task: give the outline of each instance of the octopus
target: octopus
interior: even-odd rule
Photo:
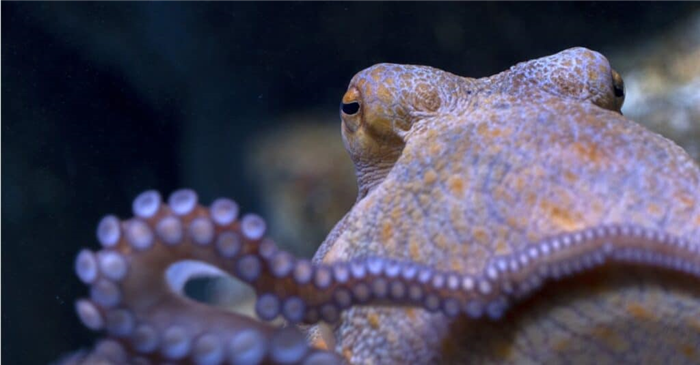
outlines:
[[[356,169],[359,192],[356,203],[330,233],[312,260],[292,256],[265,236],[266,222],[254,213],[241,214],[236,202],[222,197],[207,206],[200,204],[194,190],[176,190],[166,199],[152,189],[135,197],[132,218],[103,217],[95,230],[100,250],[83,249],[76,257],[75,270],[79,279],[89,286],[89,297],[77,300],[74,306],[83,325],[107,335],[95,348],[64,359],[64,363],[196,364],[201,365],[227,364],[590,363],[700,363],[700,167],[678,146],[621,115],[625,92],[623,80],[603,55],[582,47],[518,64],[494,76],[474,80],[427,66],[377,64],[353,77],[340,105],[343,141]],[[182,293],[185,282],[192,277],[230,275],[250,285],[257,293],[255,309],[260,321],[189,299]],[[283,318],[282,328],[264,322]]]

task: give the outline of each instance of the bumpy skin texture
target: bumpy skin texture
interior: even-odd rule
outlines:
[[[545,239],[569,232],[614,224],[630,224],[687,238],[696,249],[700,241],[700,176],[697,164],[673,143],[624,118],[618,111],[622,104],[621,80],[602,55],[580,47],[518,65],[500,74],[484,79],[463,78],[429,67],[380,64],[356,74],[342,102],[361,104],[357,114],[342,113],[344,138],[357,167],[361,195],[352,211],[341,221],[315,258],[326,263],[371,255],[404,259],[458,272],[482,276],[489,261],[518,252]],[[549,285],[526,304],[515,305],[503,322],[476,321],[461,317],[455,320],[420,309],[356,307],[344,313],[332,336],[324,338],[353,363],[425,363],[438,362],[481,363],[600,362],[604,363],[643,362],[699,363],[700,359],[700,292],[696,281],[645,266],[608,265],[557,286]],[[580,253],[570,252],[572,260]]]
[[[156,191],[146,191],[133,200],[133,218],[104,217],[96,228],[100,251],[81,250],[74,266],[79,279],[90,287],[90,297],[76,301],[77,314],[88,328],[106,331],[108,339],[89,351],[64,359],[62,364],[133,364],[172,363],[205,365],[270,363],[277,364],[510,363],[700,363],[700,169],[678,146],[624,118],[619,111],[625,95],[622,80],[601,54],[579,47],[555,55],[519,64],[500,74],[484,79],[463,78],[431,67],[377,64],[354,77],[341,105],[343,139],[357,170],[359,193],[355,206],[334,228],[312,261],[293,257],[265,237],[265,221],[253,214],[240,215],[237,203],[222,198],[205,207],[199,204],[195,191],[184,189],[172,193],[165,203]],[[256,313],[267,322],[281,316],[290,324],[322,324],[311,328],[312,347],[292,325],[282,329],[184,298],[184,282],[193,276],[220,275],[225,272],[249,284],[257,292]]]

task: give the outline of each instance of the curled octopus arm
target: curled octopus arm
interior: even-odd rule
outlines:
[[[93,330],[105,330],[109,339],[98,344],[91,354],[77,354],[63,363],[91,364],[97,361],[119,364],[179,363],[204,365],[223,364],[329,364],[342,363],[341,358],[333,353],[309,347],[304,336],[293,326],[280,329],[253,319],[188,299],[183,294],[184,285],[191,277],[229,274],[251,285],[259,292],[283,291],[285,283],[273,277],[270,271],[273,256],[278,250],[272,242],[264,237],[265,223],[258,215],[248,214],[239,218],[237,203],[227,199],[217,199],[208,208],[198,205],[196,192],[186,189],[174,192],[165,205],[156,191],[148,191],[141,194],[133,201],[133,218],[122,220],[110,215],[103,218],[97,226],[97,238],[102,247],[98,252],[83,249],[76,258],[75,269],[79,279],[90,287],[90,298],[78,300],[75,305],[78,316],[85,326]],[[263,315],[271,309],[265,307],[264,295],[258,301],[258,312]]]
[[[238,218],[238,205],[229,199],[217,199],[208,208],[198,205],[196,194],[189,189],[174,192],[165,205],[156,191],[143,192],[133,203],[134,218],[123,221],[108,215],[98,225],[97,236],[102,248],[98,253],[85,249],[76,258],[76,272],[81,280],[90,286],[90,298],[76,301],[76,310],[83,323],[92,330],[106,330],[112,341],[96,347],[95,352],[114,357],[200,364],[255,364],[259,363],[294,364],[329,364],[343,361],[337,354],[307,346],[304,336],[292,326],[281,329],[188,299],[182,293],[183,284],[192,276],[229,274],[252,286],[257,293],[256,312],[261,319],[268,321],[281,316],[290,324],[337,322],[342,311],[353,306],[413,306],[454,317],[463,314],[473,318],[485,317],[496,320],[502,317],[508,306],[528,296],[547,281],[556,280],[609,263],[624,263],[666,268],[700,278],[700,243],[658,231],[631,225],[601,226],[563,234],[528,244],[524,251],[493,258],[480,275],[471,275],[383,257],[361,257],[350,261],[316,264],[279,249],[272,241],[264,237],[265,223],[258,215],[248,214]]]

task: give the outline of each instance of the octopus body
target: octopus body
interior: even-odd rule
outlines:
[[[625,96],[622,80],[601,54],[582,48],[576,48],[520,64],[492,77],[473,80],[426,66],[379,64],[362,71],[353,78],[341,104],[343,141],[356,167],[359,191],[356,204],[330,233],[312,261],[293,257],[265,237],[265,222],[255,214],[240,215],[236,202],[221,198],[205,208],[191,189],[174,192],[164,203],[156,191],[143,192],[133,203],[134,218],[105,217],[96,229],[101,251],[82,250],[76,261],[76,273],[90,288],[90,297],[76,301],[77,314],[88,328],[107,331],[109,338],[90,353],[75,355],[65,362],[96,361],[136,363],[252,364],[263,363],[296,364],[485,363],[700,363],[700,168],[683,150],[670,141],[624,118],[619,111]],[[187,299],[181,293],[185,281],[192,276],[225,273],[248,283],[258,292],[256,311],[263,321],[283,317],[289,325],[281,329]],[[309,342],[293,325],[308,324]]]

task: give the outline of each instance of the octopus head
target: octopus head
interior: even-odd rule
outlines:
[[[444,106],[454,100],[454,90],[460,88],[460,77],[444,71],[425,66],[400,65],[383,63],[375,65],[358,73],[353,77],[340,105],[343,141],[355,165],[361,197],[383,179],[401,154],[411,129],[418,121],[436,114]]]
[[[622,77],[611,66],[608,60],[600,53],[581,47],[566,50],[553,55],[518,64],[499,76],[504,76],[505,85],[510,88],[509,92],[522,94],[523,98],[532,92],[532,85],[547,93],[561,98],[583,102],[590,102],[602,108],[620,113],[625,97],[625,89]]]

